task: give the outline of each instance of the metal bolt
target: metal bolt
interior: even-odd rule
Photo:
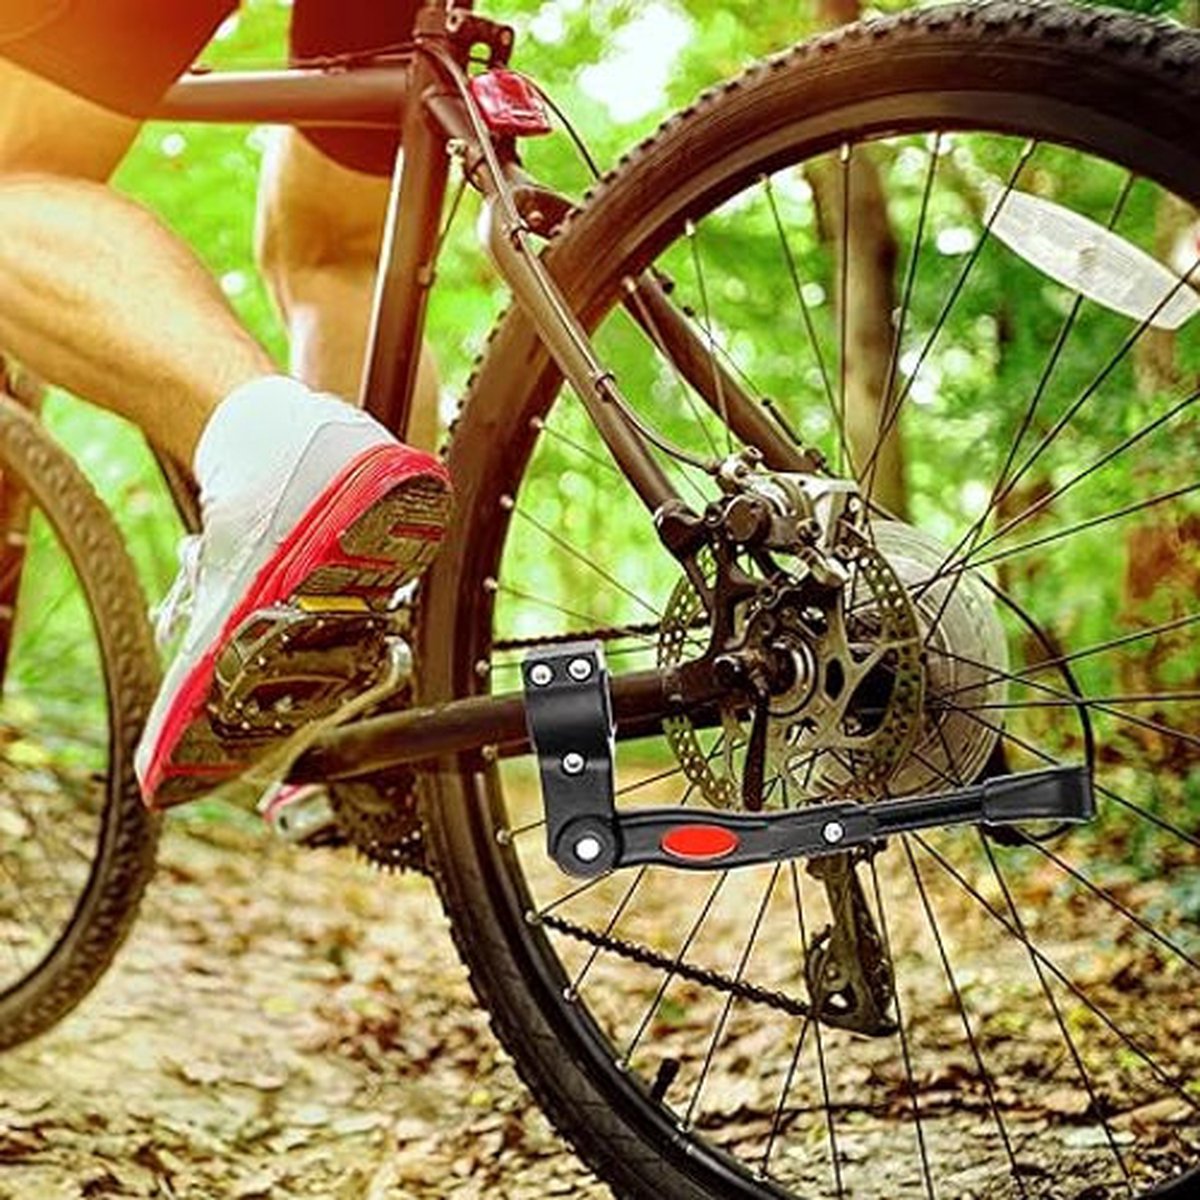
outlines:
[[[572,679],[581,682],[589,678],[592,672],[592,665],[589,659],[582,657],[572,659],[568,665],[568,672]]]
[[[553,680],[553,670],[549,665],[543,662],[538,662],[533,665],[529,672],[529,677],[532,683],[538,686],[546,686]]]
[[[822,835],[825,841],[830,844],[835,844],[839,842],[844,838],[846,830],[843,824],[836,820],[831,820],[825,824],[822,830]]]
[[[584,756],[577,752],[572,751],[567,753],[563,758],[561,764],[563,771],[570,775],[576,775],[583,772],[586,764]]]
[[[593,862],[599,857],[603,848],[599,839],[591,835],[586,835],[578,840],[575,844],[574,849],[575,856],[581,861],[587,863]]]

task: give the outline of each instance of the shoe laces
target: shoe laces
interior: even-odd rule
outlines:
[[[165,650],[185,624],[193,612],[200,567],[201,535],[193,534],[182,539],[178,547],[179,569],[174,581],[163,599],[152,611],[155,640],[160,650]]]

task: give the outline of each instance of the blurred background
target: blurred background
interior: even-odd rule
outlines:
[[[574,0],[480,4],[480,10],[512,22],[518,30],[516,66],[532,74],[572,118],[602,169],[705,87],[819,29],[867,15],[920,6],[908,0],[793,0],[734,0],[716,5],[699,0],[603,0],[599,3]],[[256,181],[267,129],[150,122],[116,177],[115,186],[152,208],[196,250],[246,324],[281,362],[286,359],[282,328],[255,268],[251,249]],[[127,532],[149,596],[160,597],[174,577],[179,526],[139,435],[121,421],[59,395],[50,402],[49,418],[58,435],[75,453]],[[473,195],[468,195],[440,266],[429,329],[441,370],[443,426],[455,411],[464,383],[493,321],[506,304],[504,293],[473,237]],[[225,23],[201,60],[214,68],[277,66],[284,61],[290,5],[279,0],[245,0],[239,12]],[[561,136],[528,144],[528,159],[536,174],[569,194],[581,195],[588,178],[567,138]],[[1116,6],[1194,21],[1200,11],[1198,0],[1121,0]]]

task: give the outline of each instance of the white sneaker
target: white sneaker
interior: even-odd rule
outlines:
[[[210,715],[216,661],[247,617],[266,607],[296,602],[306,596],[349,596],[374,608],[384,606],[400,586],[417,577],[434,558],[449,515],[451,495],[448,473],[436,457],[398,443],[374,423],[333,420],[318,425],[292,466],[265,489],[261,481],[206,511],[204,532],[186,548],[182,573],[167,601],[159,633],[166,633],[190,600],[190,621],[153,707],[134,760],[146,804],[162,808],[195,798],[242,772],[271,748],[258,740],[250,748],[213,730]]]

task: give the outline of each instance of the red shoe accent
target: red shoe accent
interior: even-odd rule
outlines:
[[[449,488],[449,476],[441,461],[424,452],[399,444],[373,447],[350,461],[315,500],[258,573],[240,601],[234,606],[217,636],[181,685],[153,753],[141,791],[147,807],[154,807],[154,795],[165,778],[179,775],[234,774],[243,764],[173,764],[168,760],[190,725],[203,710],[211,685],[219,652],[247,615],[293,596],[312,574],[324,566],[346,564],[378,569],[375,559],[347,556],[338,543],[343,533],[375,503],[404,482],[421,477],[439,478]],[[421,530],[436,531],[436,536],[419,535],[422,541],[440,540],[441,529],[426,525]],[[396,565],[392,560],[383,560],[388,567]]]

